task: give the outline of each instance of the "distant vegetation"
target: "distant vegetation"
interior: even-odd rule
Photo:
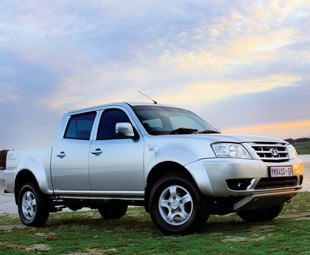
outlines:
[[[299,155],[308,154],[310,154],[310,138],[305,137],[303,138],[292,139],[292,138],[286,139],[284,139],[295,147]]]
[[[301,138],[294,139],[290,138],[284,140],[288,142],[289,142],[289,143],[294,145],[295,143],[299,143],[310,142],[310,137],[305,137]]]
[[[310,154],[310,142],[304,142],[302,143],[298,143],[294,144],[294,146],[296,149],[299,155],[308,154]]]
[[[0,170],[4,169],[5,167],[6,161],[6,157],[8,150],[4,150],[0,151]]]

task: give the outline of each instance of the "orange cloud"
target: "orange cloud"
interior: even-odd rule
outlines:
[[[310,120],[306,120],[304,121],[294,122],[280,123],[255,126],[245,127],[230,129],[223,130],[223,134],[224,133],[250,134],[262,135],[273,136],[283,138],[290,138],[288,137],[295,138],[310,135]]]

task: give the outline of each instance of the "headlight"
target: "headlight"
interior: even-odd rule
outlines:
[[[290,158],[291,159],[293,159],[298,157],[298,154],[296,150],[293,145],[288,144],[290,145],[287,146]]]
[[[217,157],[226,157],[237,158],[248,159],[252,159],[252,158],[248,152],[241,144],[229,143],[214,143],[216,144],[212,144],[212,146]]]

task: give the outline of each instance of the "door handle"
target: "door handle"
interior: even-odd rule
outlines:
[[[64,151],[61,152],[55,156],[59,157],[65,157],[66,155]]]
[[[98,148],[94,151],[91,151],[91,154],[99,154],[103,153],[100,148]]]

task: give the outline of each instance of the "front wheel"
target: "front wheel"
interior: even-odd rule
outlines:
[[[241,210],[236,212],[238,216],[242,218],[244,220],[250,222],[268,221],[272,220],[278,216],[282,210],[284,205],[284,203],[279,204],[281,205],[277,205],[265,208],[262,208],[254,210]]]
[[[165,176],[158,181],[154,186],[150,194],[149,205],[151,217],[153,222],[159,230],[166,234],[178,234],[183,235],[198,232],[203,225],[207,220],[209,216],[209,208],[207,205],[207,200],[199,190],[196,185],[187,174],[181,173],[173,173]]]
[[[20,218],[24,225],[35,227],[40,227],[44,225],[48,219],[49,215],[49,209],[47,200],[42,193],[39,188],[35,183],[31,182],[24,185],[20,191],[18,198],[18,210]]]

